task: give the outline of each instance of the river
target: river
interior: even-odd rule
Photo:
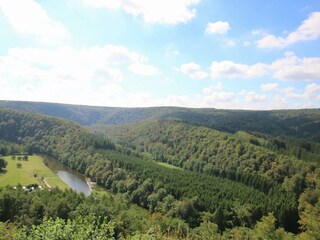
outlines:
[[[73,170],[70,168],[60,163],[56,160],[48,157],[47,156],[45,161],[46,165],[59,176],[59,178],[63,181],[74,190],[79,193],[82,192],[85,196],[89,196],[91,193],[91,191],[88,185],[84,176],[78,172]]]

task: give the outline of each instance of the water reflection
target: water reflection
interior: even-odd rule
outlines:
[[[81,192],[85,194],[85,196],[89,196],[91,192],[89,187],[84,176],[78,172],[73,170],[70,168],[60,163],[56,160],[51,158],[45,157],[45,164],[60,177],[61,181],[62,180],[74,190],[79,193]]]
[[[74,190],[79,193],[82,192],[87,196],[91,195],[90,194],[90,190],[89,187],[85,181],[86,180],[81,179],[77,176],[69,172],[65,171],[57,171],[57,175],[67,184]]]

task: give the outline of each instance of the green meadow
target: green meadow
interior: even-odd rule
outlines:
[[[37,184],[43,187],[46,187],[45,180],[49,186],[53,188],[56,187],[63,189],[69,188],[56,174],[45,165],[42,157],[38,155],[34,155],[32,156],[28,156],[28,160],[22,160],[14,159],[10,156],[4,157],[4,158],[8,163],[7,167],[5,168],[6,172],[0,174],[0,187],[9,185],[11,186],[15,186],[19,184],[25,186],[32,184]],[[20,162],[21,166],[19,169],[17,166]]]

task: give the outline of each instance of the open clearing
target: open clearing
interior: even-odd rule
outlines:
[[[3,157],[8,163],[5,173],[0,174],[0,186],[5,186],[9,185],[14,186],[21,184],[22,186],[26,186],[32,184],[37,184],[43,187],[47,187],[46,186],[42,179],[45,179],[48,184],[52,187],[57,187],[63,189],[69,188],[59,177],[44,164],[42,156],[35,155],[31,156],[28,156],[28,161],[22,160],[14,160],[11,156]],[[20,168],[17,167],[17,163],[21,163],[22,167]]]
[[[183,170],[182,168],[169,164],[168,163],[155,161],[158,165],[160,165],[164,167],[171,168],[169,169]]]

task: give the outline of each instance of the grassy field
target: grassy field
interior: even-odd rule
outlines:
[[[24,186],[35,183],[43,187],[46,187],[45,183],[41,180],[43,179],[52,187],[57,187],[63,189],[69,188],[59,177],[44,164],[43,158],[37,155],[32,155],[34,156],[29,156],[27,161],[21,160],[15,160],[10,156],[4,158],[8,163],[6,168],[6,172],[0,175],[0,186],[12,185],[13,186],[20,184]],[[22,167],[20,168],[17,167],[17,163],[21,163]]]
[[[169,164],[164,162],[160,162],[156,161],[157,164],[162,166],[165,167],[172,169],[181,170],[182,170],[182,168]]]

